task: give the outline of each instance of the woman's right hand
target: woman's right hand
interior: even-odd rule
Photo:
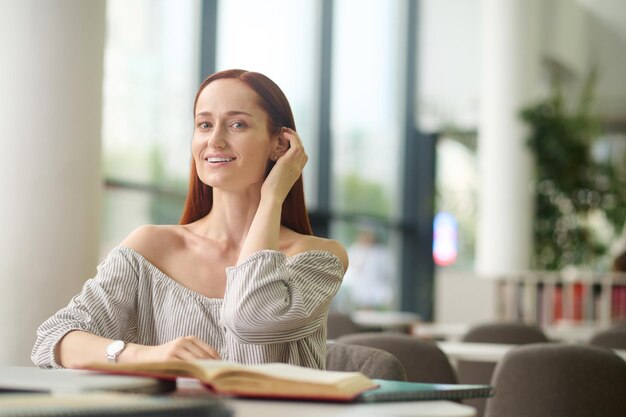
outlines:
[[[181,337],[164,344],[156,346],[150,346],[134,344],[129,344],[126,350],[129,354],[126,358],[135,362],[152,362],[174,360],[180,360],[187,361],[201,359],[220,359],[219,353],[212,347],[194,336]],[[123,352],[120,356],[120,362],[124,361]]]
[[[308,160],[308,156],[305,151],[301,140],[298,134],[295,130],[289,128],[283,127],[281,131],[281,139],[289,141],[289,146],[287,150],[283,155],[279,157],[274,166],[263,183],[261,191],[262,195],[268,194],[276,196],[281,205],[293,186],[300,176]]]

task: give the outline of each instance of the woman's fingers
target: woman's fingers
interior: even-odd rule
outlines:
[[[189,336],[182,339],[181,344],[182,351],[183,355],[192,359],[219,359],[219,355],[216,350],[209,345],[194,336]]]
[[[303,167],[308,159],[301,140],[299,136],[295,130],[288,128],[283,128],[283,136],[288,140],[290,144],[290,148],[286,151],[285,155],[289,155],[296,159],[296,163],[302,167]]]
[[[163,360],[179,359],[188,361],[198,359],[220,359],[219,353],[212,347],[194,336],[188,336],[176,339],[166,344],[154,347],[155,351],[155,354],[159,355],[158,352],[162,352],[161,354]]]

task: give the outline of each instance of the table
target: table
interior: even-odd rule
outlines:
[[[274,400],[232,399],[224,399],[225,403],[235,411],[234,417],[335,417],[423,417],[476,417],[476,411],[473,407],[449,401],[415,401],[360,404]],[[198,381],[193,379],[179,378],[177,395],[191,396],[196,395],[207,395],[207,391]]]
[[[436,343],[439,347],[448,357],[454,361],[462,360],[484,362],[497,362],[502,359],[507,352],[518,345],[512,344],[479,343],[469,342],[442,341]],[[614,349],[616,354],[626,360],[626,350]]]
[[[476,410],[469,406],[447,401],[423,401],[365,404],[345,404],[329,403],[256,400],[247,400],[235,399],[226,402],[235,410],[234,417],[331,417],[335,416],[346,417],[463,417],[476,416]]]
[[[374,311],[362,310],[353,312],[350,316],[352,321],[360,327],[369,328],[379,328],[385,330],[395,330],[406,331],[411,329],[420,320],[420,316],[414,313],[397,311]]]
[[[414,335],[422,338],[439,340],[454,341],[459,341],[467,332],[470,328],[470,324],[460,323],[418,323],[413,326],[412,333]]]
[[[611,325],[605,324],[580,322],[565,322],[552,325],[542,326],[541,329],[550,340],[574,343],[587,343],[596,332],[607,329]],[[420,337],[438,340],[455,341],[459,341],[470,329],[472,325],[464,323],[418,323],[413,326],[412,334]]]
[[[446,341],[441,341],[436,343],[440,349],[451,359],[455,361],[461,360],[483,362],[497,362],[504,357],[507,352],[519,345],[511,344],[479,343],[469,342]]]

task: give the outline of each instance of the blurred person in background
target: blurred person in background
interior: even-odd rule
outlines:
[[[338,310],[345,312],[357,310],[389,310],[393,299],[392,260],[387,246],[381,244],[377,236],[375,228],[367,225],[361,227],[355,241],[348,249],[348,254],[350,261],[350,266],[346,273],[343,284],[335,304]]]

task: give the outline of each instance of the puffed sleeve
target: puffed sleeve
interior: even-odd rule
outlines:
[[[341,283],[344,272],[340,260],[329,252],[323,251],[311,251],[296,255],[289,261],[283,253],[271,250],[263,250],[252,255],[236,266],[227,268],[227,283],[222,310],[223,323],[229,333],[240,343],[266,344],[295,341],[307,337],[324,326],[329,306]]]
[[[113,339],[121,339],[126,337],[128,329],[136,325],[137,271],[136,261],[122,248],[115,248],[97,268],[97,273],[95,277],[86,281],[80,293],[72,298],[69,304],[44,322],[37,330],[37,338],[31,356],[32,361],[39,367],[50,368],[61,368],[55,356],[55,348],[62,338],[71,331],[78,330]]]

